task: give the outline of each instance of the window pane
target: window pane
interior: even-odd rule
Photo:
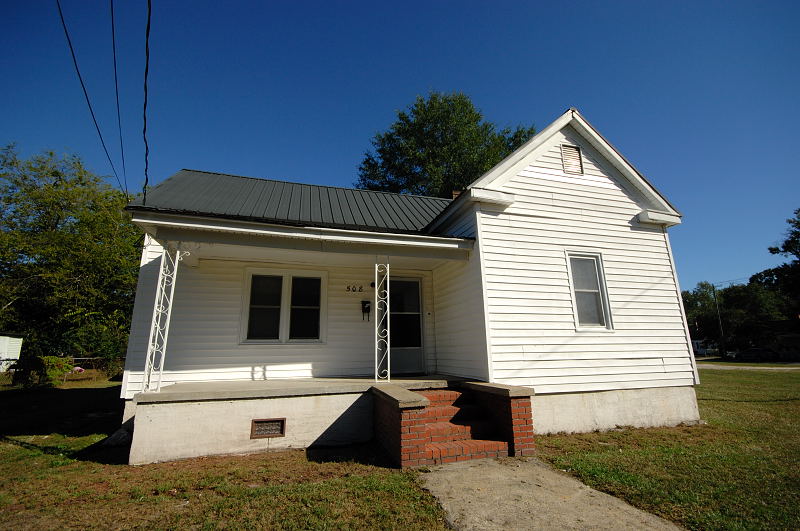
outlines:
[[[250,305],[271,306],[280,306],[281,302],[282,281],[282,277],[278,276],[271,276],[256,275],[252,276],[251,289]]]
[[[587,325],[604,326],[605,322],[600,295],[600,292],[576,292],[575,295],[578,313],[578,317],[579,325],[585,326]]]
[[[249,314],[248,332],[247,339],[279,339],[279,334],[280,312],[280,308],[267,308],[251,307]]]
[[[320,307],[320,294],[321,278],[292,277],[292,285],[291,306],[307,306]]]
[[[420,312],[419,283],[415,281],[390,281],[390,296],[391,312]]]
[[[581,258],[571,257],[570,261],[572,272],[574,285],[574,289],[579,290],[587,290],[598,291],[596,259],[587,258]]]
[[[319,339],[320,309],[314,309],[292,308],[290,318],[290,339]]]
[[[390,324],[390,339],[392,347],[421,347],[421,335],[420,316],[417,314],[402,314],[398,315],[392,314]]]

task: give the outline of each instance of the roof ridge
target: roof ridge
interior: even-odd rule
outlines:
[[[414,197],[428,199],[432,199],[441,201],[452,202],[450,199],[432,196],[428,196],[417,194],[411,194],[362,189],[337,186],[304,183],[275,179],[258,177],[246,176],[221,172],[213,172],[187,168],[183,168],[179,171],[184,171],[202,173],[213,175],[220,175],[260,181],[267,181],[306,186],[313,186],[323,188],[336,189],[350,191],[365,192],[395,196]]]

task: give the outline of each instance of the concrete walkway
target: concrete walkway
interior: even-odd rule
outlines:
[[[640,510],[615,497],[599,492],[534,458],[521,459],[483,459],[436,466],[420,476],[424,486],[438,499],[448,515],[448,523],[458,530],[613,530],[626,529],[671,530],[682,529],[670,522]]]
[[[731,365],[719,363],[713,363],[699,362],[697,365],[698,369],[730,370],[752,370],[775,371],[796,371],[800,370],[800,365],[790,365],[777,367],[773,366],[745,365]]]

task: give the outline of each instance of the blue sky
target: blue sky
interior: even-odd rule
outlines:
[[[151,183],[158,183],[182,167],[349,187],[372,136],[392,123],[395,113],[429,90],[466,92],[489,119],[501,126],[533,123],[540,129],[574,105],[684,213],[684,224],[670,231],[682,287],[691,288],[700,280],[721,281],[742,278],[783,261],[766,252],[786,231],[785,219],[800,205],[800,180],[792,163],[797,154],[800,72],[800,2],[489,2],[451,1],[407,2],[239,2],[154,0],[151,41],[149,133]],[[53,1],[35,1],[0,4],[1,145],[14,142],[25,156],[47,149],[80,154],[94,172],[111,175],[85,105]],[[61,0],[78,58],[115,164],[121,168],[116,131],[108,1]],[[143,182],[142,91],[146,0],[116,0],[117,43],[128,182],[131,190],[140,190]]]

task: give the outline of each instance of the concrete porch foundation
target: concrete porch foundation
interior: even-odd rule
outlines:
[[[246,382],[213,382],[176,384],[163,388],[159,393],[141,393],[125,406],[125,421],[133,421],[133,434],[129,464],[142,464],[208,455],[248,453],[276,449],[342,445],[367,441],[373,438],[373,397],[368,391],[374,386],[385,385],[366,378],[320,378],[303,380],[277,380]],[[251,439],[251,427],[253,419],[285,419],[285,434],[278,437]],[[393,379],[390,385],[413,389],[444,388],[458,379],[427,377]]]

